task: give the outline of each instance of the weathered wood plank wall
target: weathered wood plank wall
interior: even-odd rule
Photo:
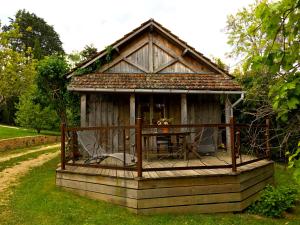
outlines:
[[[187,49],[184,49],[158,33],[154,31],[152,32],[145,32],[137,37],[125,46],[120,46],[119,50],[119,54],[115,54],[112,61],[100,68],[98,72],[113,73],[201,73],[214,72],[214,70],[207,65],[205,63],[195,59],[190,55],[188,53]]]

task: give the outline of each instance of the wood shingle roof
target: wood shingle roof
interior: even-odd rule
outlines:
[[[93,89],[158,89],[195,90],[227,91],[241,91],[241,87],[229,77],[225,75],[207,74],[178,74],[174,73],[168,74],[157,74],[135,73],[131,74],[125,73],[95,73],[93,74],[89,74],[82,76],[78,76],[74,77],[73,81],[69,86],[69,90],[70,90]]]

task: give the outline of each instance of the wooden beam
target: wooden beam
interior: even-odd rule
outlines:
[[[120,54],[120,51],[118,47],[116,47],[114,48],[117,53]]]
[[[143,27],[142,27],[130,35],[125,38],[121,41],[117,43],[113,46],[111,47],[115,48],[121,45],[136,35],[150,26],[151,26],[152,23],[150,23],[148,24]],[[105,51],[102,53],[98,56],[97,56],[93,59],[89,61],[85,64],[80,67],[80,68],[84,68],[88,66],[94,62],[98,59],[105,55],[106,55],[106,51]]]
[[[109,64],[103,66],[99,71],[99,72],[103,72],[107,70],[115,65],[121,61],[125,58],[127,57],[138,50],[143,47],[147,44],[148,44],[148,41],[143,41],[143,42],[135,46],[134,48],[130,49],[129,50],[124,52],[117,57],[110,63],[107,63]]]
[[[136,94],[132,93],[130,95],[130,125],[135,125],[136,119],[135,115],[136,113],[135,95]],[[130,142],[130,153],[132,149],[131,148],[135,146],[135,129],[130,129],[130,138],[129,136]]]
[[[81,127],[86,127],[86,94],[81,94],[80,103],[80,113]]]
[[[211,67],[219,72],[224,75],[228,75],[225,72],[220,69],[209,60],[202,56],[194,50],[190,49],[191,53],[193,53],[196,57],[204,62]],[[165,31],[165,30],[158,26],[154,24],[155,28],[157,29],[172,40],[173,41],[178,44],[184,48],[188,48],[190,46],[188,46],[181,41],[174,37],[168,32]]]
[[[146,73],[149,73],[149,71],[145,68],[133,62],[127,58],[123,58],[124,61],[133,66]]]
[[[154,73],[156,73],[168,67],[169,66],[170,66],[178,61],[178,58],[174,58],[176,59],[173,59],[167,63],[164,64],[155,70],[154,69]]]
[[[153,35],[150,29],[149,36],[149,44],[148,48],[149,60],[149,72],[152,73],[154,69],[153,54]],[[153,26],[149,27],[152,28],[153,28]]]
[[[191,66],[187,64],[181,56],[179,56],[174,52],[170,49],[168,49],[164,46],[157,42],[153,42],[157,47],[166,52],[174,58],[178,60],[178,61],[184,65],[193,72],[195,73],[195,70],[191,68]]]
[[[149,115],[150,113],[149,118],[150,116],[149,120],[150,118],[150,125],[154,124],[152,123],[153,121],[154,109],[154,105],[153,96],[151,93],[150,98],[150,103],[149,112],[150,110]]]
[[[187,95],[185,94],[181,94],[181,124],[186,124],[188,123],[187,112]]]
[[[185,49],[184,50],[181,55],[182,56],[186,55],[188,53],[189,49],[187,48]]]
[[[231,103],[228,97],[228,95],[226,95],[225,100],[225,122],[226,124],[230,124],[231,112]],[[230,157],[231,154],[231,140],[230,127],[226,127],[226,144],[227,152]]]

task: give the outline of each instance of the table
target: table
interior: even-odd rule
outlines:
[[[171,137],[174,136],[176,137],[176,147],[179,148],[180,144],[180,139],[182,139],[183,150],[184,156],[184,160],[188,159],[187,158],[187,142],[186,137],[190,135],[190,132],[186,132],[182,131],[184,132],[158,132],[142,133],[142,136],[144,140],[144,145],[146,148],[146,152],[147,160],[149,157],[149,151],[150,141],[150,137],[154,136],[157,140],[158,137],[165,137],[165,138],[170,140],[169,143],[171,143]],[[159,148],[157,148],[157,155],[159,155]],[[168,149],[169,151],[169,147],[168,145]],[[171,154],[173,153],[171,150]]]

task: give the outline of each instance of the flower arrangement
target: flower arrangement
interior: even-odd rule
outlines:
[[[157,121],[157,125],[170,125],[172,121],[172,118],[162,118]]]

